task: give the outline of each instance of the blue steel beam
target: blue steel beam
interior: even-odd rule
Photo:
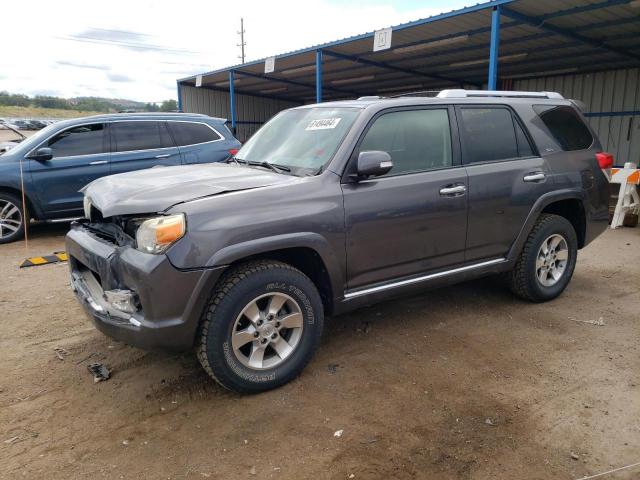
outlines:
[[[229,70],[229,87],[230,103],[231,123],[232,131],[235,136],[236,130],[236,118],[235,97],[234,74],[234,70]]]
[[[491,25],[490,50],[488,80],[488,90],[497,90],[498,66],[498,60],[500,37],[500,23],[501,5],[493,8],[491,19],[492,19]]]
[[[545,20],[538,17],[528,16],[517,12],[503,6],[502,14],[508,17],[526,24],[569,38],[580,41],[585,44],[614,53],[623,56],[635,59],[640,59],[640,54],[621,48],[611,46],[599,40],[587,37],[570,30],[565,29],[545,22]]]
[[[181,90],[180,83],[181,82],[177,81],[177,108],[178,112],[182,112],[182,105]]]
[[[399,72],[411,75],[424,77],[427,78],[444,81],[451,83],[460,84],[461,80],[453,78],[441,76],[439,75],[426,73],[418,70],[399,67],[383,62],[374,61],[354,56],[326,50],[324,51],[327,55],[365,65]]]
[[[316,103],[322,103],[322,73],[323,53],[321,49],[316,50]]]

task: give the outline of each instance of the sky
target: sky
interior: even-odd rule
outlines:
[[[174,1],[164,0],[111,0],[104,2],[65,0],[32,0],[11,11],[13,20],[7,18],[2,21],[3,46],[0,58],[0,90],[31,95],[49,95],[65,97],[94,96],[156,102],[176,97],[176,80],[194,74],[238,64],[240,17],[245,21],[246,60],[250,61],[386,27],[463,7],[477,0],[404,0],[394,1],[366,0],[274,0],[268,1],[238,0],[229,1],[209,0]]]

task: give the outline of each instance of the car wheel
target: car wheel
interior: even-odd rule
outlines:
[[[11,194],[0,192],[0,244],[9,243],[21,239],[24,235],[25,218],[27,217],[22,210],[21,206],[22,202],[15,196]]]
[[[323,326],[323,305],[317,289],[308,277],[290,265],[277,261],[265,260],[240,265],[224,275],[219,282],[204,313],[197,343],[197,354],[200,362],[209,375],[224,387],[242,393],[255,393],[278,387],[292,380],[302,371],[313,355],[321,337]]]
[[[511,290],[519,297],[534,302],[544,302],[555,298],[562,293],[570,281],[575,267],[577,256],[577,236],[572,224],[565,218],[557,215],[543,214],[537,221],[528,237],[514,268],[509,274],[509,282]]]

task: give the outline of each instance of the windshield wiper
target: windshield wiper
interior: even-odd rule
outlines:
[[[250,165],[261,166],[265,168],[268,168],[272,170],[277,173],[280,173],[281,171],[290,172],[291,170],[289,167],[281,165],[275,164],[273,164],[265,160],[266,161],[248,161],[247,164]]]

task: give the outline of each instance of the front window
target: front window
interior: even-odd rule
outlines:
[[[286,111],[279,114],[262,127],[240,150],[236,156],[237,160],[251,162],[266,162],[291,169],[292,173],[298,175],[313,174],[319,172],[330,160],[359,114],[361,110],[356,108],[313,107]]]
[[[53,157],[63,157],[104,153],[107,151],[104,144],[104,124],[90,124],[69,128],[59,133],[47,141],[45,146],[52,149]]]

